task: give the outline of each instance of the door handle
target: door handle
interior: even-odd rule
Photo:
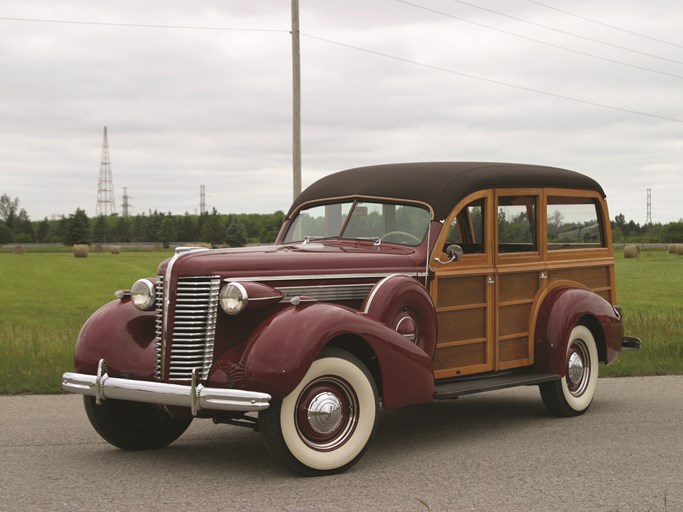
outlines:
[[[495,279],[493,277],[489,276],[487,278],[487,284],[493,284],[495,283]]]

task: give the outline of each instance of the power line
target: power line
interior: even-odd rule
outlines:
[[[683,65],[683,61],[645,52],[608,42],[582,35],[576,33],[553,27],[540,23],[528,20],[504,13],[468,2],[461,0],[450,0],[452,1],[504,17],[535,26],[592,42],[619,49],[641,55]]]
[[[683,119],[674,118],[600,103],[569,96],[553,93],[529,87],[462,72],[434,65],[424,63],[349,44],[301,32],[301,35],[312,39],[339,46],[383,57],[402,62],[426,68],[440,71],[481,81],[556,98],[574,102],[646,117],[653,118],[675,122],[683,123]]]
[[[153,29],[172,29],[195,30],[230,31],[257,32],[272,32],[289,33],[289,30],[279,29],[243,28],[230,27],[208,26],[169,25],[155,24],[124,23],[66,20],[10,17],[0,17],[0,20],[11,21],[45,23],[66,24],[83,25],[100,26],[123,27]]]
[[[573,49],[560,45],[537,39],[501,29],[488,25],[463,18],[441,11],[433,9],[409,2],[406,0],[394,0],[397,2],[440,15],[477,26],[503,33],[511,36],[527,40],[573,53],[625,66],[675,78],[683,79],[683,75],[679,75],[662,71],[647,67],[628,63],[619,60],[601,56],[587,52]]]
[[[679,48],[683,48],[683,45],[675,43],[637,32],[610,24],[594,19],[574,13],[557,8],[535,0],[527,0],[527,1],[564,14],[607,27],[619,31],[638,36],[647,39],[665,44]]]

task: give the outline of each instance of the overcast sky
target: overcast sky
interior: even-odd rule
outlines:
[[[303,186],[334,171],[369,164],[412,161],[499,161],[543,164],[574,169],[596,178],[606,190],[612,218],[619,213],[642,224],[646,219],[646,190],[652,188],[652,221],[667,222],[683,218],[683,3],[679,0],[577,0],[569,3],[558,0],[301,0]],[[225,213],[286,211],[292,199],[290,2],[286,0],[147,1],[37,0],[3,0],[0,6],[0,192],[18,198],[33,220],[72,212],[78,207],[95,216],[103,130],[107,125],[117,210],[121,210],[123,187],[127,187],[133,215],[153,210],[195,213],[199,207],[201,185],[206,185],[207,205]]]

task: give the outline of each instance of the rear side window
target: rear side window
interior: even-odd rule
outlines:
[[[500,197],[498,201],[498,253],[538,251],[538,246],[536,236],[537,210],[535,196],[512,196],[508,197]]]
[[[598,248],[605,246],[604,231],[597,201],[591,198],[578,198],[555,196],[549,196],[547,210],[547,241],[549,250],[556,250]]]

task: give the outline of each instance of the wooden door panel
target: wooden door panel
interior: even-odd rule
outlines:
[[[456,275],[439,277],[436,293],[436,305],[438,325],[438,338],[434,361],[435,378],[440,378],[464,375],[492,370],[494,364],[492,338],[493,334],[493,312],[491,307],[493,291],[493,287],[489,282],[490,273],[478,273],[474,275]]]

